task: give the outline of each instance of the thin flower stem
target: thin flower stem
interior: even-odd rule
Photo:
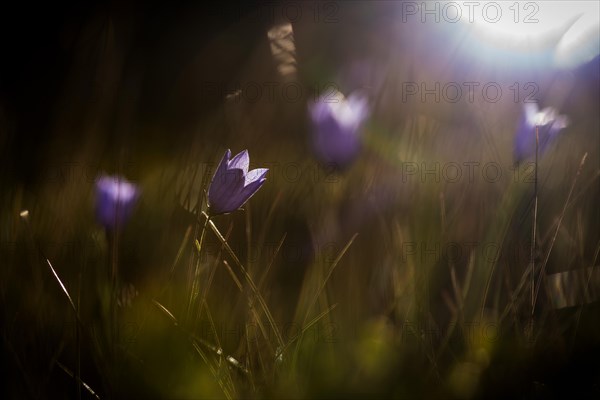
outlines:
[[[69,375],[75,379],[77,387],[76,386],[77,398],[81,399],[81,386],[82,384],[89,392],[97,397],[95,394],[87,384],[81,380],[81,336],[83,325],[80,318],[81,279],[81,272],[78,276],[77,306],[74,302],[66,287],[59,276],[49,259],[47,258],[40,245],[35,239],[29,223],[29,211],[25,210],[19,214],[25,223],[26,229],[32,242],[41,256],[45,261],[49,268],[53,276],[58,283],[67,298],[70,305],[73,310],[76,324],[75,323],[76,346],[76,369],[75,374],[72,373]],[[58,363],[68,374],[68,371],[58,362]]]
[[[200,270],[200,257],[207,227],[211,217],[207,215],[200,235],[200,239],[195,242],[198,254],[195,267],[191,290],[188,307],[188,317],[191,315],[197,315],[193,311],[194,306],[199,293],[199,288],[200,284],[199,280]]]
[[[82,384],[81,377],[81,330],[80,326],[77,322],[75,325],[76,345],[76,375],[75,382],[76,380],[77,399],[79,400],[82,398],[81,393]],[[80,319],[81,297],[81,286],[82,274],[81,271],[78,275],[77,297],[76,318],[78,320]]]
[[[111,232],[106,231],[106,235],[109,243],[109,253],[110,289],[110,305],[109,309],[110,317],[110,331],[112,335],[111,340],[111,347],[112,356],[116,358],[116,352],[119,334],[118,329],[117,317],[118,295],[119,297],[118,288],[118,262],[117,258],[118,250],[118,227]]]
[[[546,254],[540,269],[539,278],[535,290],[533,308],[535,308],[537,298],[544,275],[547,264],[556,239],[561,226],[561,224],[574,191],[575,186],[583,168],[588,155],[587,151],[583,156],[581,160],[577,171],[572,184],[569,191],[568,195],[560,215],[556,228],[552,237],[548,251]]]
[[[531,268],[530,279],[531,318],[533,318],[535,298],[535,252],[537,236],[537,223],[538,201],[538,168],[539,146],[539,128],[536,124],[535,132],[536,142],[535,156],[534,187],[534,208],[533,212],[532,235],[532,239],[530,257]]]
[[[96,393],[87,383],[83,381],[59,361],[56,361],[57,365],[70,377],[76,380],[78,380],[79,384],[83,385],[83,386],[87,391],[90,395],[97,399],[101,399],[100,398]]]
[[[31,228],[29,224],[29,212],[26,210],[21,213],[21,216],[25,223],[28,234],[33,244],[42,258],[45,260],[52,274],[60,286],[63,292],[66,296],[75,314],[77,321],[80,322],[78,313],[75,304],[66,287],[63,283],[50,261],[46,256],[42,249],[40,245],[35,239]]]
[[[240,261],[214,223],[210,220],[210,225],[213,231],[217,236],[231,257],[242,273],[246,281],[250,287],[253,293],[256,297],[268,321],[272,328],[281,350],[284,346],[284,340],[275,323],[275,321],[257,287],[246,269]],[[204,211],[203,214],[207,220],[207,224],[209,217]]]
[[[327,284],[335,269],[354,241],[358,235],[358,233],[355,233],[336,257],[329,269],[324,279],[321,283],[318,289],[315,293],[307,309],[305,314],[304,323],[306,323],[312,309],[316,304],[321,294],[325,288]]]

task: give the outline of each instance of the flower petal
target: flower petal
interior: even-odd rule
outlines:
[[[243,189],[244,188],[240,187],[226,199],[224,201],[222,205],[220,213],[230,213],[235,211],[245,204],[248,199],[243,193]]]
[[[120,177],[102,176],[96,180],[96,215],[98,222],[102,224],[106,229],[113,229],[118,226],[124,224],[129,217],[139,195],[139,190],[137,186]]]
[[[569,123],[570,123],[569,118],[563,115],[559,115],[555,120],[551,128],[557,132],[564,128],[568,127]]]
[[[554,136],[562,129],[568,125],[568,121],[567,117],[559,114],[558,110],[551,107],[546,107],[540,111],[536,103],[525,103],[523,106],[523,113],[519,122],[514,140],[514,159],[517,164],[535,154],[536,146],[536,127],[537,127],[539,139],[538,153],[541,154],[545,151]]]
[[[227,168],[229,160],[231,157],[231,150],[228,149],[223,156],[221,160],[216,169],[208,189],[208,198],[215,196],[214,190],[215,191],[218,185],[215,185],[215,181],[221,183],[226,180],[225,176],[227,172]]]
[[[245,177],[245,182],[244,186],[246,186],[253,182],[257,181],[258,180],[263,179],[269,170],[268,168],[258,168],[248,172]]]
[[[231,151],[232,150],[228,149],[223,156],[218,165],[213,176],[213,181],[216,176],[221,176],[227,169],[229,161],[231,157]]]
[[[246,186],[243,189],[240,194],[240,199],[243,200],[242,202],[237,208],[241,207],[244,204],[257,192],[267,179],[263,177],[263,178],[257,180],[250,183]]]
[[[208,193],[208,200],[211,213],[216,214],[227,213],[235,210],[237,208],[231,208],[233,203],[235,203],[237,198],[244,187],[244,175],[242,169],[232,169],[226,171],[218,176],[216,174],[210,186]]]
[[[525,102],[523,105],[524,114],[526,122],[530,124],[531,125],[535,125],[536,123],[536,119],[539,112],[539,109],[537,103],[533,102]]]
[[[249,157],[248,152],[249,151],[245,150],[234,156],[228,163],[228,169],[235,169],[233,168],[241,169],[244,173],[245,175],[248,171],[249,165]]]

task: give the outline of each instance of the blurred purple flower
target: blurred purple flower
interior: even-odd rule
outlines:
[[[231,159],[231,150],[227,150],[220,162],[215,172],[208,190],[208,202],[210,215],[214,215],[230,213],[238,209],[246,203],[260,188],[266,180],[267,168],[260,168],[248,171],[249,165],[249,156],[247,150],[242,151]]]
[[[523,106],[523,114],[521,117],[514,140],[514,157],[517,164],[531,156],[535,156],[536,146],[536,126],[538,126],[539,141],[538,152],[541,156],[549,144],[557,135],[560,130],[568,126],[569,122],[567,117],[559,114],[553,107],[547,107],[540,111],[536,103],[525,103]]]
[[[139,190],[137,186],[129,182],[123,177],[102,176],[96,180],[96,216],[99,223],[103,225],[106,229],[111,230],[123,225],[128,220],[139,195]]]
[[[333,96],[329,93],[320,97],[317,101],[309,105],[309,111],[312,124],[312,144],[317,157],[324,163],[340,169],[347,167],[357,156],[361,148],[361,141],[360,132],[363,125],[370,113],[366,96],[359,92],[355,92],[346,98],[338,91]]]

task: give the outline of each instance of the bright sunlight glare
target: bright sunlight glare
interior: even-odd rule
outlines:
[[[552,61],[555,66],[562,68],[571,68],[582,64],[596,57],[600,52],[600,2],[590,1],[557,2],[553,1],[529,2],[495,2],[491,1],[477,2],[458,2],[446,1],[439,5],[438,11],[446,22],[458,21],[472,28],[470,38],[473,52],[486,57],[504,57],[507,52],[534,54],[548,51],[552,52]],[[423,2],[421,15],[436,11],[434,7]]]

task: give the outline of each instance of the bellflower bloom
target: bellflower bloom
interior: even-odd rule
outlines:
[[[325,164],[331,164],[342,169],[350,164],[357,156],[361,147],[360,131],[369,114],[369,110],[366,96],[357,92],[346,98],[340,93],[336,92],[333,97],[329,94],[322,96],[315,102],[309,105],[309,112],[312,124],[312,140],[313,148],[318,158]]]
[[[121,177],[103,176],[96,180],[96,216],[99,223],[103,225],[106,229],[111,230],[123,225],[128,220],[139,195],[139,191],[138,187]]]
[[[553,107],[547,107],[540,111],[536,103],[525,103],[523,107],[524,111],[518,126],[514,141],[514,154],[515,162],[519,163],[531,156],[535,156],[536,148],[536,125],[538,128],[539,140],[538,153],[542,154],[549,144],[557,135],[560,130],[568,126],[569,121],[567,117],[559,114]]]
[[[246,203],[260,188],[266,180],[267,168],[260,168],[249,171],[249,156],[247,150],[242,151],[231,159],[231,150],[227,150],[220,162],[216,170],[208,189],[208,203],[210,215],[214,215],[230,213],[238,209]]]

